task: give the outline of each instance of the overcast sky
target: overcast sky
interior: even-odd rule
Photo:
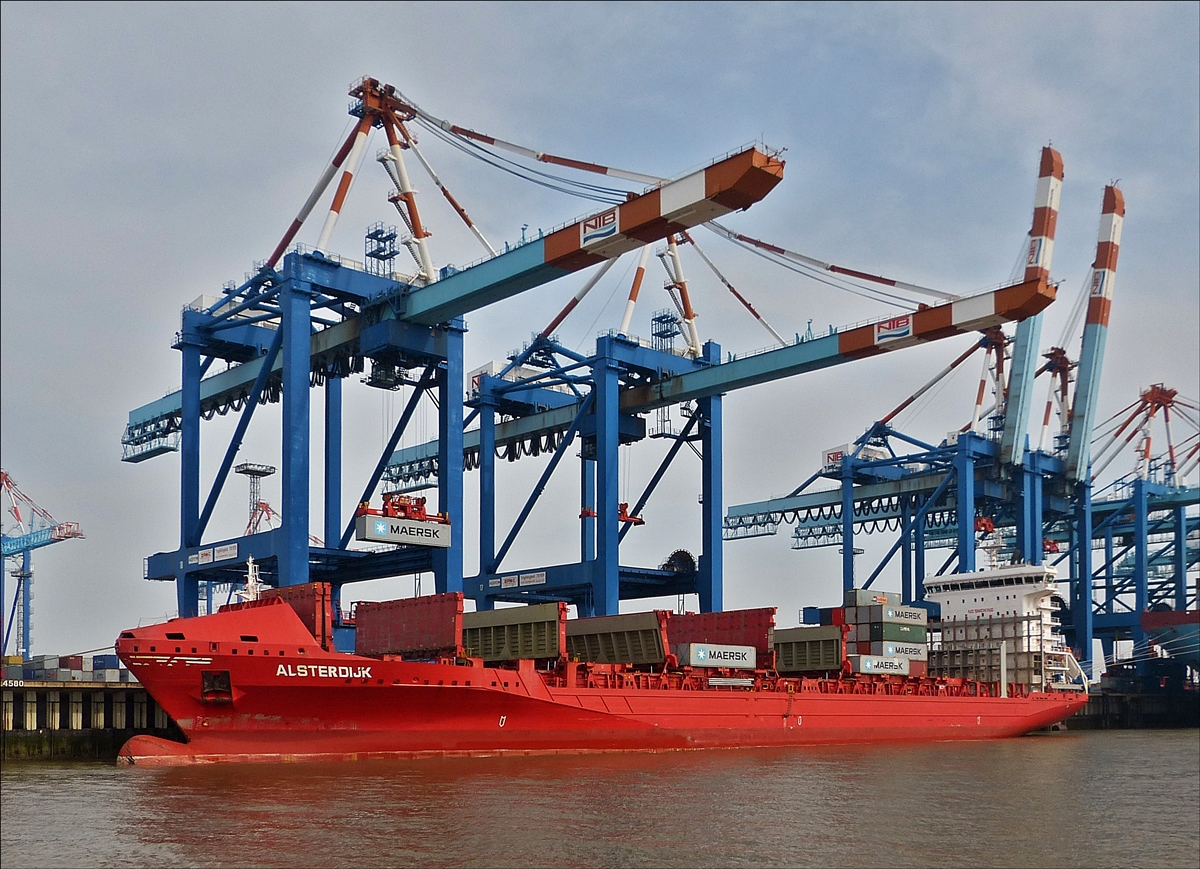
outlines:
[[[1200,394],[1200,24],[1197,3],[947,4],[108,4],[6,3],[0,9],[2,28],[1,462],[23,489],[59,519],[81,521],[86,537],[35,551],[34,653],[63,654],[105,646],[124,627],[174,613],[174,586],[142,580],[142,558],[178,545],[178,456],[123,465],[119,441],[129,411],[179,387],[179,356],[170,348],[182,305],[243,275],[272,250],[348,127],[346,89],[364,74],[392,83],[434,115],[541,150],[661,176],[676,176],[755,138],[787,150],[785,179],[762,203],[725,221],[734,229],[825,260],[961,294],[1008,280],[1028,232],[1040,149],[1049,142],[1063,154],[1066,175],[1052,272],[1061,298],[1046,314],[1042,349],[1056,344],[1093,259],[1103,186],[1119,178],[1127,210],[1098,417],[1107,418],[1159,381],[1193,398]],[[965,349],[972,339],[961,337],[728,395],[725,401],[725,505],[783,495],[817,469],[821,449],[853,439]],[[779,605],[781,625],[793,623],[800,605],[835,603],[840,583],[836,549],[794,552],[783,528],[775,538],[726,543],[725,607]],[[723,271],[784,335],[882,316],[893,310],[774,267],[709,235],[698,238]],[[503,175],[430,139],[424,151],[493,244],[577,217],[590,205]],[[622,550],[622,562],[655,567],[676,547],[699,553],[699,462],[684,451]],[[578,274],[468,316],[466,368],[503,357],[543,327],[587,277]],[[505,565],[511,569],[572,561],[576,547],[577,472],[566,462]],[[404,399],[348,381],[346,389],[346,510],[369,473]],[[771,339],[693,257],[685,259],[703,337],[739,353],[768,345]],[[377,133],[331,247],[358,260],[367,224],[394,220],[382,171],[369,157],[384,143]],[[626,256],[558,331],[566,345],[589,352],[597,332],[617,326],[634,263]],[[972,362],[902,427],[933,442],[969,420],[980,367]],[[481,250],[413,165],[436,264],[474,262]],[[622,500],[634,501],[667,445],[651,441],[622,450]],[[500,468],[502,537],[545,460]],[[259,412],[240,459],[279,465],[278,405]],[[246,487],[232,478],[209,530],[210,540],[237,535],[246,521]],[[235,421],[230,416],[205,425],[203,473],[207,488]],[[632,331],[647,334],[649,313],[668,306],[659,269],[645,288]],[[347,598],[411,595],[411,578],[348,591]],[[465,521],[467,571],[476,565],[474,508]],[[434,412],[423,410],[407,444],[433,434]],[[298,240],[316,242],[320,209]],[[279,506],[276,477],[263,494]],[[867,555],[890,543],[876,534]]]

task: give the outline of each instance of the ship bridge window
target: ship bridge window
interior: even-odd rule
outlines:
[[[120,636],[123,639],[131,639],[136,638],[132,632],[122,632]]]
[[[255,635],[241,635],[239,639],[243,642],[258,642],[258,637]]]
[[[182,633],[178,632],[168,632],[165,637],[170,640],[184,640],[186,636]]]

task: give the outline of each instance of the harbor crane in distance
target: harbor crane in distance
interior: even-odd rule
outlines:
[[[17,651],[25,661],[30,658],[32,610],[32,551],[64,540],[84,537],[79,522],[60,522],[22,491],[7,471],[0,469],[0,487],[8,503],[6,512],[16,523],[8,532],[0,532],[0,628],[2,632],[2,651],[7,654],[13,626],[20,623]],[[20,566],[12,572],[17,581],[12,606],[6,618],[2,609],[5,601],[4,561],[11,556],[20,556]]]

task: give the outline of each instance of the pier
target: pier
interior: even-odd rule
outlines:
[[[37,681],[29,680],[4,680],[1,742],[3,759],[85,759],[112,760],[125,741],[136,734],[148,734],[183,741],[182,732],[139,683]]]

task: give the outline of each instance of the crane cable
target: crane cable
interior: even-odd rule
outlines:
[[[458,126],[432,115],[401,95],[414,112],[420,125],[460,151],[517,177],[575,197],[614,204],[625,201],[628,191],[619,188],[588,184],[527,167],[497,154],[486,146],[510,151],[526,158],[611,177],[657,186],[669,183],[669,179],[556,156]],[[932,296],[945,300],[956,300],[959,296],[919,285],[872,275],[825,262],[742,235],[711,221],[704,225],[731,241],[776,254],[762,258],[821,283],[858,296],[902,308],[912,307],[912,300],[880,290],[829,280],[817,272],[835,273],[859,280],[884,284],[893,288]]]

